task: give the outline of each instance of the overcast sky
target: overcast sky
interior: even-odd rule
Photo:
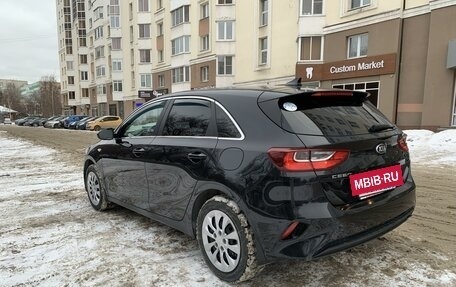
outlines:
[[[59,79],[58,46],[56,16],[56,7],[55,0],[0,0],[0,79],[7,79],[24,80],[30,83],[39,81],[42,76],[50,75],[54,75]]]

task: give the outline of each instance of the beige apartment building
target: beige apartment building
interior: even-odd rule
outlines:
[[[62,92],[67,113],[95,115],[118,115],[124,118],[136,107],[155,97],[173,92],[212,87],[274,85],[283,84],[297,77],[302,79],[303,86],[363,90],[371,93],[370,100],[392,120],[402,127],[423,127],[434,128],[456,125],[455,88],[456,50],[456,0],[293,0],[289,1],[269,0],[57,0]]]

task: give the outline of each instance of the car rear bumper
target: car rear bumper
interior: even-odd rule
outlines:
[[[258,257],[261,263],[267,263],[284,259],[297,259],[310,260],[350,248],[376,238],[392,230],[402,224],[412,215],[415,205],[415,185],[411,179],[406,190],[402,189],[399,193],[386,195],[364,200],[361,204],[350,206],[336,207],[328,203],[310,203],[301,205],[296,209],[309,211],[306,217],[301,216],[294,220],[280,220],[259,216],[251,221],[256,236],[257,248],[259,252]],[[287,239],[281,240],[282,233],[294,222],[298,222],[297,226]]]

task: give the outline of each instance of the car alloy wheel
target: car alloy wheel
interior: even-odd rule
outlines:
[[[223,272],[231,272],[236,268],[239,262],[240,254],[240,248],[239,235],[235,226],[227,214],[219,210],[213,210],[205,215],[202,227],[202,237],[204,248],[209,259],[214,266],[219,270]]]
[[[101,194],[101,190],[100,183],[97,176],[94,172],[89,172],[87,176],[87,190],[89,198],[92,204],[96,206],[100,203]]]
[[[95,210],[102,211],[112,206],[112,204],[108,201],[104,187],[104,184],[101,177],[99,176],[100,172],[98,170],[97,166],[95,164],[88,166],[86,173],[85,182],[85,186],[90,202],[92,206]]]
[[[230,282],[239,282],[248,280],[256,275],[263,267],[257,265],[255,246],[251,229],[245,216],[235,202],[219,195],[207,200],[199,212],[197,220],[197,239],[205,261],[214,274],[222,280]]]

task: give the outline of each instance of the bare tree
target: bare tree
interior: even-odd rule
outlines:
[[[24,105],[22,104],[21,97],[20,89],[15,85],[12,83],[8,83],[2,93],[1,92],[0,105],[1,105],[6,107],[20,112],[24,112]]]
[[[40,97],[41,95],[40,101],[41,111],[43,116],[48,117],[54,115],[62,114],[62,105],[60,95],[60,84],[56,80],[55,75],[49,75],[47,76],[43,76],[40,81]]]

